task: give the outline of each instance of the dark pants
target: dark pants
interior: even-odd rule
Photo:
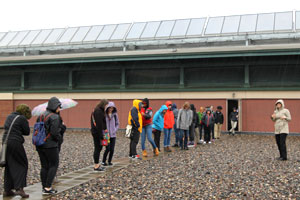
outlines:
[[[279,150],[280,156],[281,158],[286,159],[287,159],[286,141],[287,134],[283,133],[279,134],[276,134],[275,136],[277,145]]]
[[[186,148],[187,148],[187,143],[189,134],[189,130],[186,130],[180,129],[180,145],[181,149]]]
[[[99,164],[100,155],[102,148],[100,136],[97,134],[91,134],[93,135],[94,147],[94,151],[93,156],[94,160],[94,164]]]
[[[13,140],[8,140],[7,147],[6,158],[7,164],[5,168],[4,177],[4,191],[9,191],[13,189],[18,189],[26,187],[26,182],[28,167],[28,162],[27,158],[23,144],[17,141]]]
[[[211,126],[208,126],[204,125],[204,140],[205,142],[209,142],[211,138]]]
[[[154,128],[152,132],[154,135],[154,140],[156,145],[160,152],[160,141],[161,131],[155,129]]]
[[[202,138],[202,132],[204,128],[204,126],[205,125],[201,124],[198,126],[199,134],[199,140],[203,139]]]
[[[211,135],[212,139],[215,139],[214,130],[214,123],[213,123],[210,128]]]
[[[57,146],[56,148],[47,148],[49,149],[43,148],[39,148],[37,149],[40,159],[41,165],[41,169],[40,174],[43,188],[46,187],[50,188],[51,187],[57,171],[59,162],[59,154]]]
[[[110,142],[106,148],[106,149],[103,156],[103,161],[101,162],[105,163],[106,161],[107,156],[109,153],[108,163],[111,163],[113,156],[115,147],[116,139],[117,138],[110,138]]]
[[[137,151],[136,148],[138,144],[140,136],[140,132],[139,134],[138,130],[132,129],[132,135],[130,139],[130,149],[129,156],[135,156],[137,155]]]
[[[193,122],[189,128],[189,136],[190,142],[194,142],[195,134],[195,128],[196,124],[194,123]]]

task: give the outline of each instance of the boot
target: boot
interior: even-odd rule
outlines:
[[[171,148],[168,146],[167,148],[167,152],[172,152]]]
[[[168,151],[167,147],[164,147],[164,152],[168,152]]]
[[[154,155],[157,156],[159,155],[159,151],[158,148],[155,148],[154,151]]]
[[[142,153],[143,157],[147,157],[147,151],[145,150],[144,149]]]
[[[24,188],[19,188],[21,189],[16,190],[15,195],[19,195],[23,198],[29,198],[29,195],[25,193],[26,192],[22,189]]]
[[[11,190],[7,191],[4,191],[3,193],[3,197],[10,197],[15,195],[15,193]]]

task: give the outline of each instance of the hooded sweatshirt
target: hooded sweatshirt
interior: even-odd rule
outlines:
[[[174,116],[175,123],[176,123],[178,116],[178,111],[177,106],[174,102],[172,105],[172,109]]]
[[[107,129],[109,133],[111,138],[115,138],[116,136],[116,132],[118,131],[119,127],[119,121],[118,117],[117,110],[114,103],[113,102],[109,102],[105,110],[106,114],[106,123]],[[108,108],[109,108],[112,107],[113,109],[111,116],[109,116],[108,112]]]
[[[149,107],[149,101],[146,97],[145,99],[142,99],[144,100],[142,101],[146,103],[146,107],[143,107],[141,110],[143,125],[144,128],[146,126],[152,124],[152,116],[153,112],[151,107]]]
[[[192,111],[189,109],[180,109],[178,114],[177,123],[177,128],[180,129],[185,130],[189,130],[189,128],[192,123]]]
[[[288,122],[291,121],[291,116],[289,110],[285,108],[284,101],[282,100],[277,100],[275,104],[275,110],[274,112],[275,116],[276,117],[271,119],[276,123],[274,124],[275,128],[275,134],[279,134],[284,133],[289,134],[289,129]],[[277,103],[281,103],[282,107],[279,109],[276,108]],[[284,115],[287,118],[285,119],[281,119]]]
[[[168,109],[164,117],[164,128],[167,129],[172,129],[174,125],[175,124],[173,111]],[[172,103],[171,101],[167,101],[165,105],[168,107],[168,106],[173,104]]]
[[[209,111],[212,111],[209,109],[207,109],[206,113],[202,118],[202,123],[206,126],[208,127],[214,124],[214,118],[213,113],[208,114]]]
[[[142,102],[140,100],[136,99],[134,100],[133,101],[133,106],[129,112],[128,120],[128,124],[133,126],[131,127],[136,130],[140,133],[142,132],[142,117],[140,112],[142,107]]]
[[[156,112],[153,118],[153,128],[157,130],[162,131],[164,127],[164,116],[162,112],[164,111],[162,110],[168,110],[168,107],[166,105],[162,105],[160,109]]]

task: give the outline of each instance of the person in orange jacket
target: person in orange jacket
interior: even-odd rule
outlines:
[[[164,117],[164,150],[167,152],[171,152],[170,146],[170,142],[172,129],[175,123],[174,119],[174,115],[172,109],[172,102],[167,100],[166,105],[168,108],[168,109]]]

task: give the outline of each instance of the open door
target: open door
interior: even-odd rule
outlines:
[[[228,132],[231,128],[231,124],[230,117],[229,118],[231,111],[232,113],[234,106],[237,110],[239,112],[241,111],[239,109],[239,100],[233,99],[229,99],[231,100],[227,100],[227,120],[228,118],[227,123],[227,130]],[[234,130],[238,131],[239,129],[239,124],[241,123],[238,123],[236,129]],[[240,115],[240,113],[239,113],[239,117]]]

